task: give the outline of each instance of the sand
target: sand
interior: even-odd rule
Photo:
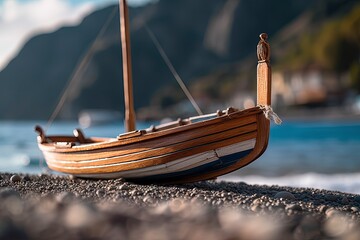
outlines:
[[[252,185],[241,182],[237,183],[210,181],[181,185],[142,185],[126,182],[120,179],[112,180],[88,180],[75,178],[70,176],[48,175],[24,175],[1,173],[0,178],[0,239],[255,239],[360,239],[360,195],[316,189]]]

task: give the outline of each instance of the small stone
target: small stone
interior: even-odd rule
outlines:
[[[251,211],[256,212],[262,211],[261,210],[261,206],[259,204],[255,204],[250,207]]]
[[[298,211],[302,211],[303,210],[301,206],[296,204],[289,204],[291,205],[287,205],[285,209],[287,210]]]
[[[67,177],[71,180],[76,180],[78,178],[74,175],[70,175]]]
[[[328,208],[329,207],[325,205],[321,205],[319,209],[319,210],[321,213],[325,213]]]
[[[334,215],[339,215],[340,213],[339,211],[333,208],[328,208],[330,209],[327,209],[325,213],[328,218],[331,217],[336,216]]]
[[[331,201],[335,201],[339,198],[338,197],[337,195],[326,195],[325,199],[326,197],[326,200]]]
[[[241,181],[236,184],[239,186],[247,186],[249,185],[245,182]]]
[[[39,178],[44,179],[48,177],[48,175],[44,173],[39,173],[38,176]]]
[[[19,182],[21,181],[21,177],[19,175],[15,174],[11,176],[10,180],[12,183]]]
[[[280,203],[277,203],[274,205],[280,208],[283,209],[287,206],[283,203],[279,202]]]
[[[103,197],[107,194],[106,193],[103,189],[100,189],[96,191],[96,195],[99,197]]]
[[[121,185],[117,188],[120,190],[128,190],[129,188],[127,184],[125,183]]]
[[[122,198],[120,194],[117,194],[113,197],[112,201],[115,202],[121,201]]]
[[[27,175],[26,174],[23,178],[23,181],[30,181],[31,180],[29,176]]]
[[[253,200],[252,204],[257,205],[261,204],[262,200],[260,198],[256,198],[258,199]]]
[[[193,198],[195,198],[195,199],[203,201],[206,200],[206,195],[204,194],[199,194]]]
[[[343,197],[341,201],[342,204],[349,204],[349,201],[347,197]]]
[[[153,198],[147,195],[147,196],[144,197],[143,202],[149,204],[155,203],[154,202]]]
[[[274,197],[276,198],[280,198],[284,199],[293,200],[295,199],[295,196],[291,193],[285,191],[281,191],[281,192],[276,193]]]
[[[352,207],[349,209],[353,212],[359,212],[359,208],[357,207]]]
[[[132,190],[129,194],[132,196],[136,196],[137,195],[137,191],[136,190]]]

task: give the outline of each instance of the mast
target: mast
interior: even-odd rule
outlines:
[[[136,129],[135,119],[135,115],[133,99],[132,73],[131,58],[130,38],[129,27],[129,23],[128,8],[125,0],[119,0],[120,22],[121,42],[122,48],[123,70],[124,89],[125,111],[125,131],[130,132]]]

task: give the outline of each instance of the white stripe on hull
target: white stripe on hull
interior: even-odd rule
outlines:
[[[180,159],[164,164],[148,167],[139,169],[103,174],[80,174],[75,176],[90,178],[109,178],[107,179],[116,178],[137,178],[150,176],[178,172],[188,170],[197,167],[219,160],[219,157],[222,157],[248,150],[253,149],[257,140],[253,139],[249,140],[231,145],[213,150]]]

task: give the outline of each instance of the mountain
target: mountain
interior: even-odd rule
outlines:
[[[280,42],[287,40],[276,36],[284,35],[284,30],[314,7],[315,3],[310,0],[281,1],[253,0],[228,0],[224,1],[214,0],[161,0],[154,4],[130,9],[135,105],[136,109],[151,105],[169,105],[174,101],[184,97],[178,90],[173,91],[176,82],[156,49],[145,28],[146,25],[152,30],[179,74],[192,89],[209,89],[216,92],[219,82],[213,82],[223,75],[225,69],[237,75],[240,62],[246,64],[249,58],[256,63],[255,51],[259,33],[266,32]],[[123,110],[123,98],[121,51],[119,33],[118,6],[110,6],[90,14],[77,26],[61,28],[54,32],[35,36],[27,42],[19,53],[0,74],[0,119],[48,119],[58,103],[62,94],[77,66],[84,57],[89,60],[86,68],[68,88],[67,97],[59,117],[73,120],[81,109],[90,109],[99,108]],[[104,31],[90,52],[89,49],[100,31]],[[226,79],[237,79],[234,84],[241,85],[242,78],[231,76]],[[228,89],[234,89],[233,85],[225,79]]]

